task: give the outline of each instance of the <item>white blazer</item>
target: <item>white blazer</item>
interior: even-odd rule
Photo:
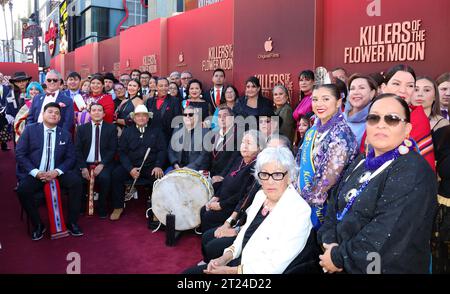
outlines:
[[[244,250],[242,250],[242,244],[245,233],[259,211],[267,197],[262,189],[257,193],[251,205],[247,210],[247,220],[232,245],[223,252],[232,251],[233,255],[233,259],[238,258],[242,252],[241,261],[244,274],[281,274],[301,251],[305,246],[312,228],[311,218],[310,220],[311,211],[310,207],[307,203],[299,194],[293,186],[290,184],[274,208],[253,234],[247,243]]]

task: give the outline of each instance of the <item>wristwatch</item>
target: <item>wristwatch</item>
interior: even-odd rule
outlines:
[[[231,226],[234,219],[231,217],[230,217],[225,221]]]

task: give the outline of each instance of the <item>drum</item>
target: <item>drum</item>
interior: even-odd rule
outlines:
[[[152,209],[154,214],[161,223],[165,225],[167,213],[175,215],[175,230],[182,231],[192,229],[200,225],[200,209],[210,200],[213,195],[213,188],[210,182],[200,173],[194,170],[186,168],[174,170],[165,175],[162,179],[155,181],[153,188],[152,201]]]

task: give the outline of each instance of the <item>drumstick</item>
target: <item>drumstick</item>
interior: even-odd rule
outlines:
[[[146,152],[142,163],[138,170],[139,170],[139,173],[142,168],[151,150],[151,149],[149,146]],[[134,179],[134,180],[130,189],[130,193],[129,191],[130,194],[134,188],[136,182],[138,178]]]

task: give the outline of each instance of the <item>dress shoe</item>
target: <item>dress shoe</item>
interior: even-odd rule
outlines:
[[[116,208],[116,210],[115,208],[110,216],[110,220],[115,221],[119,220],[123,211],[123,208]]]
[[[40,224],[36,226],[34,231],[32,233],[31,237],[33,241],[35,241],[39,240],[43,238],[43,235],[46,230],[45,226],[42,224]]]
[[[83,233],[78,225],[74,223],[71,223],[68,227],[68,229],[71,235],[74,236],[83,236]]]
[[[108,215],[107,214],[104,210],[99,210],[98,213],[98,215],[100,219],[106,219]]]
[[[6,151],[10,150],[10,149],[7,144],[8,143],[3,142],[2,144],[1,142],[1,149],[2,151]]]

